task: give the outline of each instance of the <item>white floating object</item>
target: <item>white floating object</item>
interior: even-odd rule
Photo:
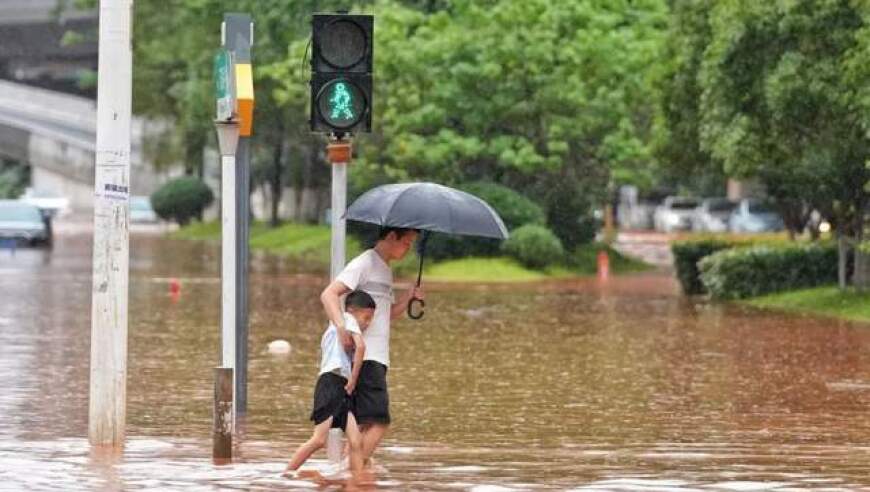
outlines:
[[[268,352],[272,354],[286,354],[290,353],[291,349],[290,343],[285,340],[276,340],[268,343]]]

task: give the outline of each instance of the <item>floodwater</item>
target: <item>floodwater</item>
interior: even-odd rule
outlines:
[[[681,298],[672,279],[659,273],[619,278],[600,285],[595,279],[504,286],[429,284],[425,319],[394,324],[389,376],[394,424],[378,453],[374,488],[402,490],[852,490],[870,487],[870,325],[784,315]],[[90,312],[90,246],[86,235],[61,236],[52,250],[0,251],[0,490],[184,490],[340,488],[280,476],[291,451],[310,434],[309,414],[324,318],[317,297],[326,280],[306,265],[257,256],[251,274],[249,405],[243,435],[237,436],[236,461],[222,467],[211,462],[212,369],[219,361],[219,251],[216,246],[139,235],[132,238],[126,446],[120,454],[92,449],[87,442]],[[293,346],[289,356],[269,355],[266,344],[284,338]],[[181,279],[180,297],[169,295],[168,278]],[[326,463],[322,451],[311,463],[316,467]]]

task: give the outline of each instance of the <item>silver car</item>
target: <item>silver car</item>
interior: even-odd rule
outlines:
[[[746,232],[751,233],[778,231],[782,230],[784,226],[783,221],[780,216],[760,200],[754,199],[742,199],[732,213],[729,219],[729,229],[733,232],[742,233]]]
[[[47,223],[38,207],[16,200],[0,200],[0,242],[5,243],[10,241],[32,245],[43,244],[48,244],[52,238]]]
[[[692,220],[692,230],[700,232],[724,232],[728,231],[728,223],[730,215],[735,207],[735,203],[725,198],[707,198],[702,201],[700,205],[696,208]]]
[[[695,209],[698,205],[697,199],[669,196],[663,202],[654,212],[654,225],[656,230],[664,232],[672,232],[676,230],[690,230],[692,226],[692,219]]]

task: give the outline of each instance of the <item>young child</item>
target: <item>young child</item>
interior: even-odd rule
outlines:
[[[331,322],[321,339],[322,356],[319,377],[315,386],[313,411],[310,418],[316,424],[311,438],[297,449],[288,464],[287,469],[295,471],[316,451],[325,446],[328,434],[330,428],[340,428],[345,431],[350,449],[350,464],[352,472],[358,472],[362,469],[361,436],[353,411],[351,396],[356,386],[365,353],[365,346],[361,332],[368,327],[374,314],[376,303],[370,295],[360,290],[354,290],[345,297],[344,327],[351,334],[354,344],[352,356],[345,351],[339,339],[336,326]]]

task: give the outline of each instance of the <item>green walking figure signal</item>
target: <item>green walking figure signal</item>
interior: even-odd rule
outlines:
[[[312,131],[340,135],[371,131],[372,113],[373,21],[373,15],[341,14],[315,14],[312,18],[312,40],[311,117],[310,122]]]

